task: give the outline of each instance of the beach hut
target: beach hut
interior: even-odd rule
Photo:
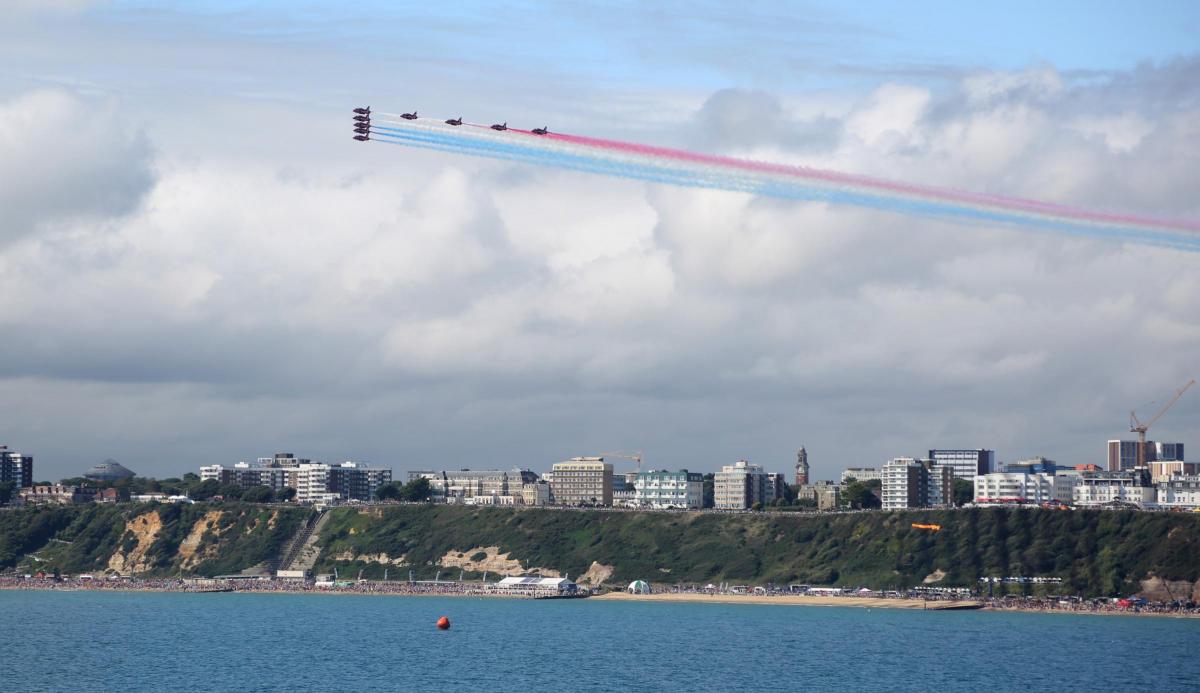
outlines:
[[[636,580],[631,582],[627,588],[627,592],[630,594],[650,594],[651,591],[648,583],[642,580]]]

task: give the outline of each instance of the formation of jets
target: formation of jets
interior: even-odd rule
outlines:
[[[361,141],[370,141],[371,121],[371,108],[367,106],[352,109],[354,126],[354,140]],[[412,112],[401,113],[400,118],[406,120],[418,120],[418,114],[416,110]],[[461,116],[457,118],[446,119],[443,123],[453,126],[460,126],[464,124]],[[506,122],[491,125],[490,129],[503,132],[509,129]],[[535,135],[545,135],[549,134],[548,128],[544,126],[540,128],[534,128],[530,132]]]

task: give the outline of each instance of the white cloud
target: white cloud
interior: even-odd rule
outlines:
[[[72,397],[68,416],[105,405],[104,423],[145,446],[194,445],[214,429],[228,431],[218,455],[247,456],[274,445],[383,451],[474,460],[500,446],[487,464],[547,465],[547,455],[625,446],[671,451],[673,463],[707,470],[742,453],[779,470],[801,441],[819,457],[821,474],[941,444],[995,446],[1004,457],[1038,453],[1084,462],[1122,428],[1122,413],[1194,370],[1200,347],[1200,256],[1012,229],[994,229],[833,205],[758,199],[742,194],[658,187],[370,145],[348,150],[322,131],[323,115],[255,113],[256,122],[280,117],[280,141],[244,135],[222,149],[225,122],[180,145],[163,137],[154,156],[117,102],[91,102],[63,92],[38,92],[9,100],[0,112],[1,174],[22,190],[0,194],[25,221],[4,227],[10,243],[0,249],[0,328],[23,337],[0,345],[1,374],[22,398],[0,418],[46,442],[55,400]],[[1188,103],[1158,112],[1124,99],[1098,110],[1086,89],[1042,69],[971,77],[947,91],[893,82],[809,131],[801,98],[727,92],[702,103],[693,127],[700,138],[718,121],[723,135],[707,141],[765,158],[1079,204],[1196,215],[1200,129]],[[64,126],[86,112],[89,120],[45,151],[17,136],[44,121]],[[777,138],[737,137],[759,117],[765,103]],[[72,424],[92,446],[104,433],[87,422]],[[863,456],[841,459],[847,439],[857,442]],[[97,195],[62,196],[63,186]]]
[[[94,221],[131,212],[152,183],[149,144],[129,126],[112,101],[86,100],[60,90],[39,90],[0,103],[0,209],[5,210],[0,220],[0,245],[33,234],[52,225],[80,218]]]

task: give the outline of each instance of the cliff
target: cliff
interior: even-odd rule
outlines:
[[[302,508],[269,507],[235,504],[164,505],[152,504],[99,504],[7,510],[0,513],[0,570],[42,571],[68,573],[114,571],[128,575],[156,576],[228,574],[274,560],[301,521],[313,511]]]

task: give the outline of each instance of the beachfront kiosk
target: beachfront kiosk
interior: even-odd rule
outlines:
[[[627,592],[630,594],[650,594],[651,590],[649,584],[642,580],[636,580],[631,582],[627,588]]]

